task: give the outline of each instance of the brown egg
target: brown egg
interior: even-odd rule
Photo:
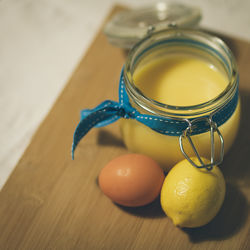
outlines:
[[[159,194],[165,177],[163,171],[157,163],[152,159],[144,155],[136,154],[127,154],[116,158],[112,160],[104,167],[100,173],[99,178],[99,185],[104,194],[109,197],[113,201],[121,205],[132,207],[145,205],[153,201]]]

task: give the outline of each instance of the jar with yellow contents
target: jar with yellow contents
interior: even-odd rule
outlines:
[[[125,143],[130,150],[146,154],[155,159],[168,169],[183,158],[182,150],[189,156],[195,154],[196,149],[200,155],[209,158],[215,149],[214,158],[221,162],[222,157],[221,153],[223,145],[226,153],[232,145],[236,136],[239,125],[240,107],[238,103],[238,75],[235,60],[229,49],[220,39],[202,32],[191,30],[172,29],[155,33],[143,40],[131,50],[124,68],[124,81],[131,105],[145,114],[151,114],[168,119],[162,122],[166,124],[163,133],[156,132],[135,120],[125,118],[121,122],[121,130]],[[190,135],[195,149],[190,144],[189,140],[181,139]],[[176,128],[181,123],[187,126],[185,130]],[[213,128],[213,134],[210,133]]]
[[[191,156],[196,155],[200,160],[200,167],[209,167],[222,162],[224,155],[232,145],[236,137],[239,125],[240,115],[240,104],[238,96],[238,90],[239,78],[236,64],[233,54],[222,40],[210,34],[193,29],[180,27],[176,24],[164,29],[157,29],[153,26],[148,27],[147,35],[133,46],[129,53],[121,74],[119,93],[119,102],[105,101],[94,109],[83,111],[81,120],[74,135],[73,152],[80,139],[94,126],[104,126],[119,119],[122,137],[127,147],[131,151],[148,155],[160,163],[164,170],[168,170],[176,163],[185,157],[193,164]],[[206,165],[201,161],[202,157],[210,158],[210,164]]]

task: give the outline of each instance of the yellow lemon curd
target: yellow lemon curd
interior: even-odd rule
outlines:
[[[200,58],[185,54],[181,55],[176,54],[171,56],[163,56],[153,60],[141,66],[137,67],[133,75],[133,79],[136,86],[144,95],[159,102],[170,105],[177,106],[188,106],[200,104],[208,101],[219,95],[227,86],[229,82],[227,75],[212,64]],[[156,132],[134,120],[129,120],[121,119],[121,130],[125,143],[129,150],[136,152],[145,154],[155,159],[162,165],[165,170],[169,169],[184,157],[179,148],[179,136],[170,136],[161,134]],[[238,105],[232,116],[223,124],[219,128],[220,131],[224,138],[225,152],[228,151],[234,140],[239,126],[240,105]],[[210,133],[206,132],[191,137],[201,156],[210,158]],[[215,150],[219,151],[220,144],[218,136],[215,136]],[[185,149],[189,155],[193,155],[191,147],[187,144]]]

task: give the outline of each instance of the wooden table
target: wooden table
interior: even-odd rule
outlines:
[[[163,213],[158,200],[147,206],[136,208],[125,208],[114,204],[100,192],[97,182],[97,178],[100,171],[105,164],[114,157],[127,152],[123,144],[116,123],[101,129],[93,129],[79,144],[73,162],[70,154],[73,132],[79,120],[79,113],[81,109],[95,106],[105,99],[117,100],[117,92],[119,75],[126,56],[126,52],[109,44],[101,31],[97,35],[95,40],[52,109],[39,128],[32,141],[7,182],[0,194],[0,249],[177,249],[250,249],[250,222],[249,213],[250,191],[250,168],[249,164],[250,154],[250,135],[249,131],[250,123],[249,113],[250,101],[250,44],[233,38],[223,37],[232,49],[237,59],[241,78],[240,83],[242,106],[242,120],[238,138],[232,149],[226,157],[222,167],[227,183],[227,192],[224,204],[220,212],[212,222],[202,228],[190,229],[181,229],[173,226],[172,222]],[[117,11],[120,7],[116,7],[113,11]]]

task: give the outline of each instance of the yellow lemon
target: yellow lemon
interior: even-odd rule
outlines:
[[[161,202],[162,208],[167,215],[173,222],[176,226],[185,227],[190,227],[190,228],[202,226],[206,224],[213,219],[218,212],[224,200],[225,194],[225,181],[223,175],[218,167],[216,166],[210,171],[204,168],[200,169],[193,166],[185,159],[174,166],[167,175],[164,181],[161,192]],[[198,159],[191,158],[197,164],[199,163]],[[208,160],[202,158],[207,165]]]

